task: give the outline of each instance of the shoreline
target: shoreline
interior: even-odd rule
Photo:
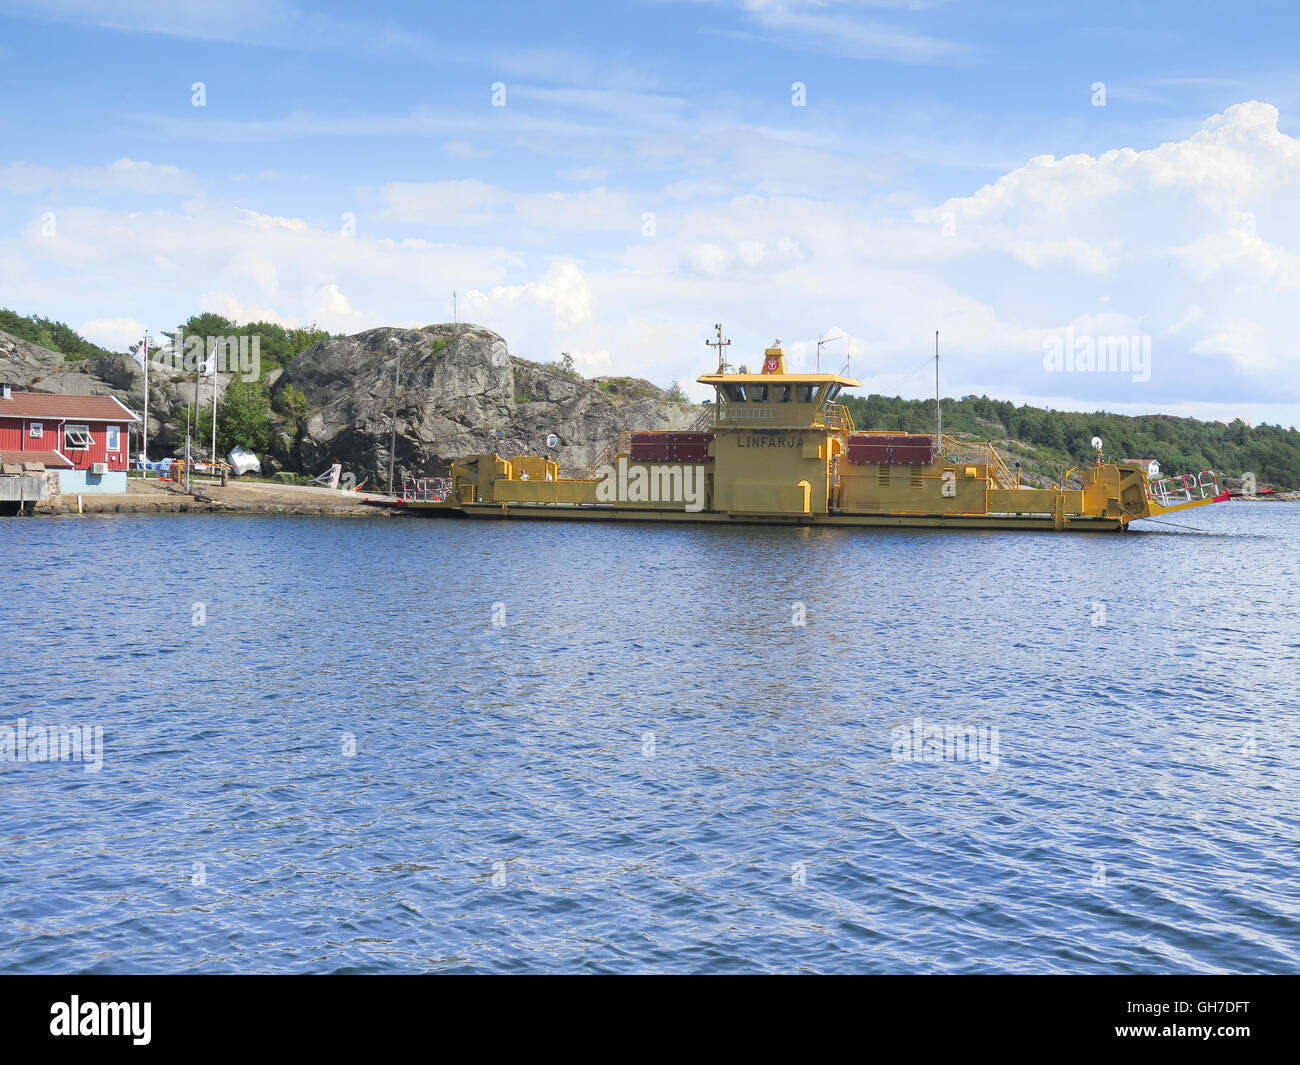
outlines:
[[[36,506],[30,516],[72,516],[113,513],[130,514],[190,514],[287,515],[374,518],[392,518],[401,512],[388,508],[362,505],[364,499],[387,500],[386,495],[333,489],[327,487],[233,481],[225,487],[218,482],[194,482],[191,494],[169,481],[131,479],[126,493],[88,493],[63,495]]]

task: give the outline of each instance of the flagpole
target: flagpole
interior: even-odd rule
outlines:
[[[214,353],[213,367],[212,416],[212,425],[210,463],[210,475],[215,474],[216,458],[216,429],[217,407],[217,365]]]
[[[147,452],[149,401],[149,337],[147,329],[143,340],[144,401],[144,416],[142,426],[142,480],[148,480],[148,456]]]
[[[214,347],[209,339],[209,353],[208,360],[203,361],[199,366],[196,373],[195,382],[193,407],[194,415],[193,431],[197,443],[200,391],[201,376],[208,375],[208,364],[210,359],[215,372],[215,364],[216,356]],[[192,463],[192,455],[187,455],[187,477],[190,472],[190,467]],[[186,491],[189,491],[188,482]]]

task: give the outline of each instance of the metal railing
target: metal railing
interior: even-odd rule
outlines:
[[[706,430],[715,426],[717,418],[717,409],[712,405],[708,405],[692,423],[686,431],[691,432],[700,432]]]
[[[452,492],[453,483],[451,477],[444,478],[418,478],[404,483],[400,493],[397,498],[404,502],[444,502]]]
[[[820,424],[828,428],[853,433],[856,428],[851,412],[846,406],[838,404],[827,404],[822,411]]]
[[[1161,506],[1166,507],[1188,502],[1202,501],[1221,495],[1216,476],[1213,471],[1205,470],[1197,474],[1177,475],[1163,478],[1147,483],[1147,490],[1149,499]]]
[[[716,424],[722,426],[733,424],[743,426],[753,425],[760,421],[776,422],[779,428],[797,428],[808,424],[812,427],[854,432],[856,428],[852,415],[847,407],[839,404],[825,404],[821,410],[814,412],[811,422],[791,422],[788,418],[782,422],[781,415],[788,412],[785,404],[758,404],[747,406],[733,423],[728,404],[721,403],[717,405]],[[694,427],[695,431],[708,427],[714,423],[701,421]]]
[[[593,480],[599,478],[599,471],[602,467],[611,466],[618,455],[631,451],[631,432],[625,430],[618,433],[597,455],[590,465],[580,475],[579,480]]]
[[[986,466],[989,479],[996,487],[1006,489],[1019,487],[1017,479],[993,446],[984,442],[959,441],[945,434],[939,439],[938,452],[944,459],[955,464],[973,464]]]

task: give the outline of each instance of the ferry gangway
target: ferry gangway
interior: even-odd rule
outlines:
[[[1170,507],[1181,503],[1202,501],[1217,497],[1221,494],[1215,473],[1206,469],[1198,474],[1175,475],[1148,482],[1147,488],[1148,498],[1162,507]]]

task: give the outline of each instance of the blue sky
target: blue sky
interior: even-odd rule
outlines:
[[[515,354],[545,360],[570,350],[585,371],[688,381],[706,368],[705,338],[721,319],[743,357],[781,334],[798,359],[809,359],[817,336],[843,334],[867,390],[924,395],[934,329],[945,334],[945,391],[1067,406],[1297,423],[1300,378],[1289,316],[1300,280],[1300,99],[1292,53],[1300,17],[1283,5],[681,2],[454,5],[116,2],[0,0],[0,194],[0,303],[64,320],[115,347],[146,325],[157,333],[201,309],[347,330],[450,319],[453,288],[465,317],[501,331]],[[1150,373],[1050,371],[1043,363],[1047,343],[1069,336],[1146,338]]]

